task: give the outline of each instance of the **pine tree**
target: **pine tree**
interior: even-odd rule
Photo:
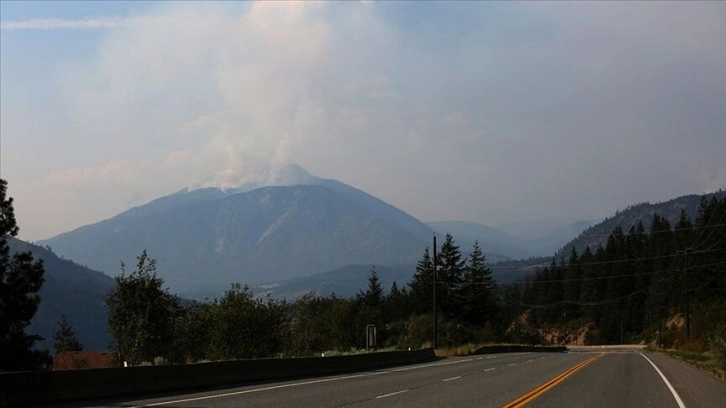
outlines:
[[[396,297],[400,296],[401,294],[400,290],[398,289],[397,282],[394,280],[391,287],[389,294],[389,296],[393,298]]]
[[[581,310],[580,314],[589,321],[597,320],[598,317],[595,309],[588,304],[599,300],[599,290],[598,280],[600,276],[596,265],[593,265],[596,258],[592,252],[590,247],[587,245],[580,259],[580,263],[582,267],[582,281],[580,293]]]
[[[687,214],[685,209],[681,209],[678,222],[675,227],[675,234],[676,248],[680,251],[684,251],[691,242],[692,228],[693,226],[690,219]]]
[[[0,371],[36,370],[48,363],[49,358],[47,353],[33,350],[33,346],[36,341],[43,340],[40,336],[26,334],[25,330],[30,323],[37,310],[41,299],[38,293],[44,283],[44,270],[42,261],[34,261],[32,254],[28,252],[20,252],[10,256],[8,243],[11,238],[17,236],[19,229],[15,220],[12,196],[6,198],[7,183],[4,179],[0,179]]]
[[[467,264],[464,269],[464,277],[461,289],[461,297],[463,301],[463,310],[462,317],[465,322],[477,326],[482,327],[488,322],[493,320],[497,312],[497,304],[494,293],[496,287],[496,283],[493,278],[491,269],[486,266],[486,257],[482,252],[477,240],[475,242]]]
[[[426,247],[423,254],[416,267],[415,273],[413,274],[412,279],[409,283],[410,290],[409,294],[411,301],[412,312],[416,314],[425,314],[432,313],[433,274],[433,262],[428,247]]]
[[[65,315],[62,315],[61,319],[58,324],[58,329],[54,336],[54,348],[56,354],[63,352],[74,351],[81,351],[84,349],[84,345],[78,339],[73,328]]]
[[[437,263],[438,267],[436,279],[437,285],[437,302],[443,315],[452,318],[460,316],[462,310],[461,287],[463,280],[464,266],[467,260],[462,258],[462,254],[460,248],[456,244],[451,234],[446,234],[445,239],[439,254]]]
[[[563,317],[565,322],[580,317],[580,309],[578,305],[580,299],[583,273],[582,268],[579,264],[579,258],[575,247],[573,246],[568,264],[564,276],[564,283],[563,287],[564,295],[564,299],[567,303],[563,306]]]
[[[372,266],[368,280],[368,287],[366,291],[359,294],[361,296],[366,307],[372,310],[380,310],[384,299],[383,291],[378,274],[375,269],[375,266]]]

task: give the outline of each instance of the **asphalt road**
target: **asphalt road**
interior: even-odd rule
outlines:
[[[533,407],[726,407],[726,382],[681,362],[659,354],[642,352],[636,349],[589,348],[567,353],[550,354],[528,353],[488,355],[450,358],[431,363],[343,375],[241,386],[202,392],[180,393],[173,395],[63,405],[63,407],[84,406],[135,407],[140,406],[183,407],[362,407],[492,407],[515,406],[518,402]]]

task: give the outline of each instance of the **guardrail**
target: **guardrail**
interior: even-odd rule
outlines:
[[[200,388],[239,383],[342,373],[429,361],[436,358],[432,349],[410,351],[380,352],[345,356],[239,360],[181,365],[149,366],[51,371],[0,373],[0,407],[36,405],[117,396]]]
[[[564,352],[568,350],[566,346],[534,346],[512,345],[494,345],[490,346],[485,346],[475,350],[473,354],[488,354],[501,353],[524,352],[545,352],[549,353]]]

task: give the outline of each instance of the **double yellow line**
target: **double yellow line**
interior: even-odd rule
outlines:
[[[534,389],[515,400],[503,406],[503,408],[517,408],[522,407],[557,385],[573,374],[577,371],[589,364],[598,358],[600,355],[590,358],[581,362],[555,377],[546,382],[540,386]]]

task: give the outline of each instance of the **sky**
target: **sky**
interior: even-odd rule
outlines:
[[[381,198],[424,221],[465,220],[497,226],[510,221],[553,219],[563,222],[607,217],[628,205],[726,189],[726,2],[609,2],[605,3],[449,2],[269,2],[265,3],[203,2],[0,2],[0,7],[0,176],[8,181],[22,239],[38,240],[111,217],[124,210],[187,187],[233,187],[249,179],[256,169],[296,163],[317,176],[340,180]]]

